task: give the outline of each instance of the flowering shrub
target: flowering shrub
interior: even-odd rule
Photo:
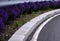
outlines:
[[[2,18],[0,16],[0,32],[4,32],[4,24]]]
[[[8,16],[7,11],[6,13],[4,9],[0,9],[0,17],[2,18],[3,22],[6,22],[8,20]]]
[[[26,11],[29,11],[30,9],[30,5],[28,3],[24,3],[24,4]]]
[[[12,5],[14,6],[9,7],[8,11],[9,9],[9,13],[10,17],[15,18],[19,15],[20,11],[18,7],[16,5]]]
[[[9,6],[0,7],[0,30],[4,30],[4,23],[8,21],[9,17],[13,18],[13,19],[17,17],[17,16],[26,12],[34,11],[37,10],[42,9],[55,8],[59,8],[60,6],[60,1],[41,1],[39,2],[31,2],[25,3],[27,2],[23,3],[17,4]]]
[[[25,8],[24,3],[20,3],[19,5],[18,3],[18,8],[20,9],[21,13],[24,13],[26,10],[26,6]]]

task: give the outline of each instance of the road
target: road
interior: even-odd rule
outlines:
[[[58,16],[54,18],[45,25],[39,34],[37,41],[60,41],[60,16]]]

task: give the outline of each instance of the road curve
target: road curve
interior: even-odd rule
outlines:
[[[42,29],[39,34],[37,41],[60,41],[60,15],[56,17],[49,21]]]

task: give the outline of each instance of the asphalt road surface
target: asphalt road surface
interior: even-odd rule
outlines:
[[[60,16],[58,16],[54,18],[45,25],[39,34],[37,41],[60,41]]]

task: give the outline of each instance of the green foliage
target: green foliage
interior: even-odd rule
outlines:
[[[16,26],[14,27],[17,27],[21,25],[21,23],[17,21],[16,21],[14,25]]]

